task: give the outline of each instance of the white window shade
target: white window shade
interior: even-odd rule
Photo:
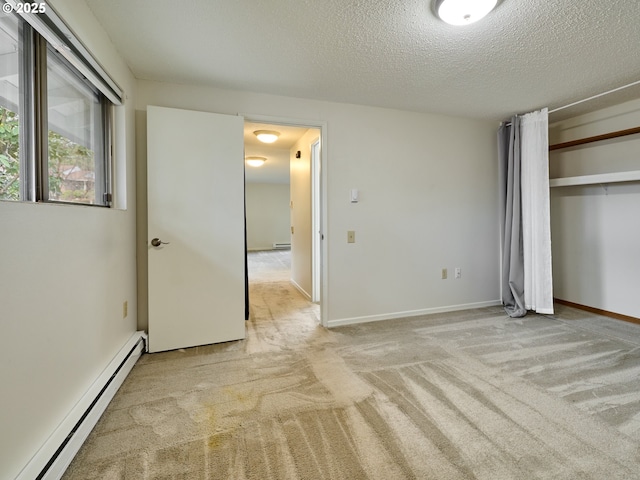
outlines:
[[[99,63],[47,2],[45,13],[35,13],[20,11],[16,8],[17,4],[22,2],[14,0],[5,0],[5,2],[14,6],[14,11],[28,23],[54,48],[64,57],[114,104],[122,105],[123,93],[121,89],[110,77]]]

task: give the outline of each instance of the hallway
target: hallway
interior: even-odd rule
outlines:
[[[269,251],[248,252],[250,317],[247,323],[247,353],[256,353],[262,350],[270,351],[274,348],[289,348],[309,340],[309,335],[319,329],[320,319],[320,306],[307,300],[290,282],[291,250],[273,250]]]

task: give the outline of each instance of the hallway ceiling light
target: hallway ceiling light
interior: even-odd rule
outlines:
[[[497,5],[497,0],[435,0],[435,11],[440,19],[449,24],[458,26],[471,24],[479,20],[488,14]]]
[[[259,167],[263,165],[266,161],[267,159],[266,157],[254,156],[247,156],[245,159],[246,163],[250,166],[255,167]]]
[[[261,142],[266,143],[272,143],[276,141],[279,137],[280,133],[276,131],[264,130],[258,130],[253,132]]]

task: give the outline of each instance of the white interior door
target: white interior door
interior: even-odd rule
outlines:
[[[148,256],[149,320],[149,350],[154,352],[241,339],[245,337],[244,302],[244,206],[243,117],[149,106],[147,110]],[[158,246],[151,245],[154,238],[164,242]]]

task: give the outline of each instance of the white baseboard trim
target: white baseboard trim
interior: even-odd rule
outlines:
[[[290,283],[308,300],[311,301],[311,295],[308,293],[298,284],[292,279],[290,279]]]
[[[46,480],[59,480],[62,476],[104,411],[138,359],[146,349],[147,343],[147,336],[145,332],[138,331],[129,339],[82,397],[21,472],[14,480],[32,480],[36,478]]]
[[[500,300],[489,301],[439,307],[429,308],[425,309],[367,316],[356,317],[333,320],[328,320],[328,328],[363,323],[401,318],[432,314],[467,310],[502,305]]]

